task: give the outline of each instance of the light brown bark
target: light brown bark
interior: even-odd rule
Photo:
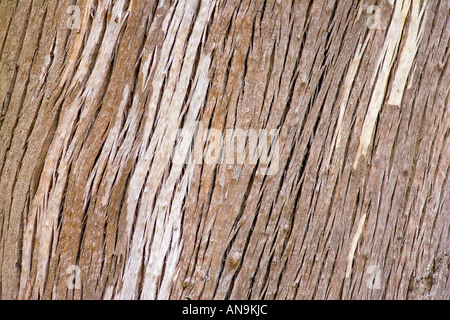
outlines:
[[[398,0],[394,1],[280,0],[122,0],[112,1],[0,0],[0,299],[450,299],[450,235],[450,98],[450,1]],[[171,154],[180,143],[196,145],[205,152],[211,150],[196,131],[200,123],[204,129],[216,129],[225,134],[228,129],[278,130],[279,164],[273,175],[260,175],[263,162],[242,164],[174,163]],[[80,268],[81,288],[68,286],[73,265]],[[68,28],[74,13],[67,10],[72,4],[80,8],[80,25]],[[369,6],[378,4],[381,22],[374,28]],[[177,141],[173,134],[179,129],[186,129],[186,140]]]

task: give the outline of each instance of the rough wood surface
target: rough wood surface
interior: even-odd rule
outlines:
[[[450,299],[450,134],[450,2],[437,0],[170,0],[0,0],[0,299]],[[230,129],[277,130],[277,169],[268,175],[260,174],[263,162],[238,164],[180,163],[173,161],[172,152],[197,144],[203,154],[212,150],[198,132],[199,126],[223,133]],[[80,268],[81,287],[67,285],[74,265]],[[379,7],[379,26],[371,27],[371,4]],[[79,10],[79,25],[68,27],[77,12],[68,10],[74,4]],[[173,134],[181,128],[187,133],[181,141]]]

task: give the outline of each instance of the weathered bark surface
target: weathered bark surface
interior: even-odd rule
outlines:
[[[5,299],[248,299],[424,299],[450,299],[450,235],[450,98],[450,36],[449,1],[429,0],[378,1],[381,11],[379,29],[367,28],[370,15],[365,8],[376,1],[300,0],[195,0],[152,1],[122,0],[110,1],[0,0],[0,298]],[[189,130],[185,144],[201,142],[195,130],[197,123],[225,132],[229,128],[279,130],[279,169],[272,175],[259,175],[260,163],[239,165],[173,164],[170,155],[176,142],[173,133],[181,127]],[[81,10],[80,30],[67,27],[69,5],[77,4]],[[70,289],[67,283],[73,264],[81,268],[81,288]],[[369,285],[375,271],[377,286]]]

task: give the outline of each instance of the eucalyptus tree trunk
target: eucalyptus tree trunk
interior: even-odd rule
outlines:
[[[15,0],[0,1],[0,299],[450,299],[450,233],[450,97],[450,36],[449,1],[429,0],[159,0]]]

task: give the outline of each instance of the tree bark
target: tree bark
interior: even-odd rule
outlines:
[[[450,299],[450,183],[448,178],[450,161],[450,36],[449,1],[429,0],[346,0],[146,0],[0,1],[0,299]],[[248,159],[224,161],[226,150],[203,132],[225,136],[232,128],[245,145],[236,147],[237,158],[248,150]],[[260,144],[266,132],[276,132],[268,142],[269,161],[260,153],[255,162],[250,160],[252,142],[249,132],[256,132]],[[188,161],[187,147],[199,151],[200,161]],[[205,161],[207,154],[219,163]]]

